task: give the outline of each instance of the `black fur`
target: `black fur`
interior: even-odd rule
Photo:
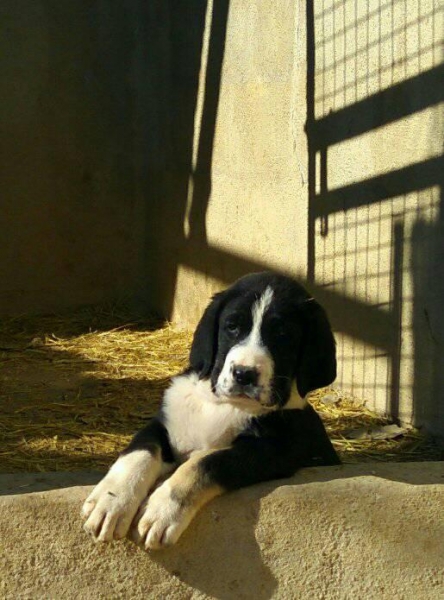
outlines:
[[[121,456],[140,449],[148,450],[155,455],[160,451],[160,455],[163,461],[167,463],[174,463],[174,455],[169,440],[167,431],[162,421],[161,412],[159,416],[154,418],[141,430],[135,434],[127,448],[121,453]]]
[[[275,292],[275,299],[263,324],[263,338],[276,363],[276,378],[274,385],[276,392],[276,403],[284,405],[289,397],[292,379],[296,380],[299,393],[303,397],[311,391],[329,385],[336,377],[336,351],[334,338],[325,311],[308,293],[302,286],[290,278],[265,272],[246,276],[238,281],[229,289],[216,295],[204,314],[196,329],[191,350],[190,365],[203,378],[211,376],[213,386],[222,369],[226,356],[236,339],[227,327],[237,323],[239,327],[238,340],[252,325],[251,305],[270,286]]]
[[[308,392],[331,383],[336,375],[335,341],[325,312],[303,287],[289,278],[269,273],[259,273],[244,277],[227,290],[216,295],[206,310],[195,332],[188,370],[171,382],[158,415],[143,429],[137,433],[123,454],[84,503],[85,529],[98,540],[105,541],[120,538],[129,533],[135,541],[153,549],[176,542],[197,510],[220,493],[268,480],[287,477],[302,467],[339,464],[339,459],[316,412],[303,399]],[[168,473],[170,477],[162,483],[161,478]]]
[[[340,464],[339,459],[316,412],[309,404],[304,409],[282,410],[290,397],[292,382],[296,381],[297,388],[302,398],[312,390],[329,385],[336,377],[335,341],[325,311],[301,285],[289,278],[269,273],[259,273],[244,277],[227,290],[216,295],[204,313],[194,335],[190,356],[190,366],[186,374],[197,373],[201,379],[210,379],[214,387],[230,348],[251,329],[252,321],[251,307],[269,285],[274,291],[273,301],[263,320],[261,336],[274,361],[273,404],[277,407],[274,411],[250,420],[247,428],[235,438],[230,448],[217,451],[205,457],[199,464],[201,484],[216,484],[228,490],[235,489],[265,480],[289,476],[301,467]],[[163,418],[161,411],[159,417],[135,436],[127,451],[143,447],[150,449],[154,443],[161,450],[163,461],[174,462],[174,449],[170,447],[167,430],[162,422]]]
[[[302,410],[276,411],[253,421],[248,429],[234,440],[231,448],[217,451],[204,458],[199,465],[202,479],[219,485],[226,490],[233,490],[268,480],[289,477],[299,468],[323,465],[338,465],[340,461],[326,433],[320,418],[310,405]]]

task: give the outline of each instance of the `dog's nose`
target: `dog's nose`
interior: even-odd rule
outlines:
[[[257,385],[258,381],[259,374],[257,369],[238,365],[233,366],[233,377],[236,383],[243,386],[252,385]]]

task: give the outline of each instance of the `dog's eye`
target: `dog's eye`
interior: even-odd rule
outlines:
[[[225,329],[231,336],[235,336],[239,334],[240,332],[240,326],[238,322],[232,321],[228,321],[225,325]]]

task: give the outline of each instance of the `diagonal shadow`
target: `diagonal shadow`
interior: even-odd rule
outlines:
[[[319,118],[315,115],[316,85],[320,85],[320,93],[325,93],[321,82],[316,79],[317,44],[322,43],[322,39],[317,40],[316,27],[324,34],[323,21],[328,11],[335,11],[334,7],[318,11],[315,22],[315,3],[311,0],[307,5],[307,119],[309,220],[308,243],[308,280],[314,285],[319,261],[317,250],[316,225],[320,224],[321,236],[329,236],[329,217],[333,221],[336,214],[346,215],[348,211],[362,207],[390,203],[393,199],[438,187],[441,195],[438,205],[439,215],[436,226],[426,226],[418,215],[411,242],[406,229],[406,214],[402,212],[392,216],[390,282],[390,305],[382,311],[377,306],[363,305],[354,328],[350,328],[348,321],[354,319],[354,311],[344,310],[340,316],[343,297],[333,293],[337,300],[326,298],[328,308],[336,302],[337,326],[341,332],[385,350],[389,363],[389,374],[387,384],[387,411],[396,419],[400,414],[400,397],[406,371],[402,356],[406,351],[403,341],[408,332],[405,322],[409,291],[405,269],[407,248],[411,253],[409,276],[413,275],[413,321],[412,326],[414,358],[414,412],[416,425],[426,425],[429,431],[443,431],[436,421],[444,412],[441,362],[438,357],[444,339],[440,307],[444,301],[443,289],[440,283],[443,260],[442,213],[444,170],[443,155],[434,156],[389,172],[329,190],[327,171],[328,151],[331,147],[437,105],[444,100],[444,64],[440,64],[340,109],[334,110]],[[374,330],[375,322],[366,318],[373,311],[385,314],[378,322],[379,326]],[[440,9],[435,7],[427,17],[431,20],[438,19]],[[380,18],[381,6],[371,16]],[[355,234],[363,233],[356,224]],[[330,41],[334,40],[337,33],[334,29]],[[347,299],[350,310],[354,299]],[[317,179],[320,183],[320,189],[316,190]],[[319,154],[319,173],[316,162]],[[377,48],[377,40],[370,43]],[[424,291],[428,285],[430,292]]]

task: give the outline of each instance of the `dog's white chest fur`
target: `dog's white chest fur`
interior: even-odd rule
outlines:
[[[254,415],[250,412],[226,402],[220,402],[211,391],[211,383],[207,380],[200,380],[196,374],[192,373],[174,378],[170,387],[166,392],[162,408],[164,423],[168,431],[171,446],[178,460],[182,461],[188,458],[193,451],[204,450],[227,447],[235,438],[243,430]]]

